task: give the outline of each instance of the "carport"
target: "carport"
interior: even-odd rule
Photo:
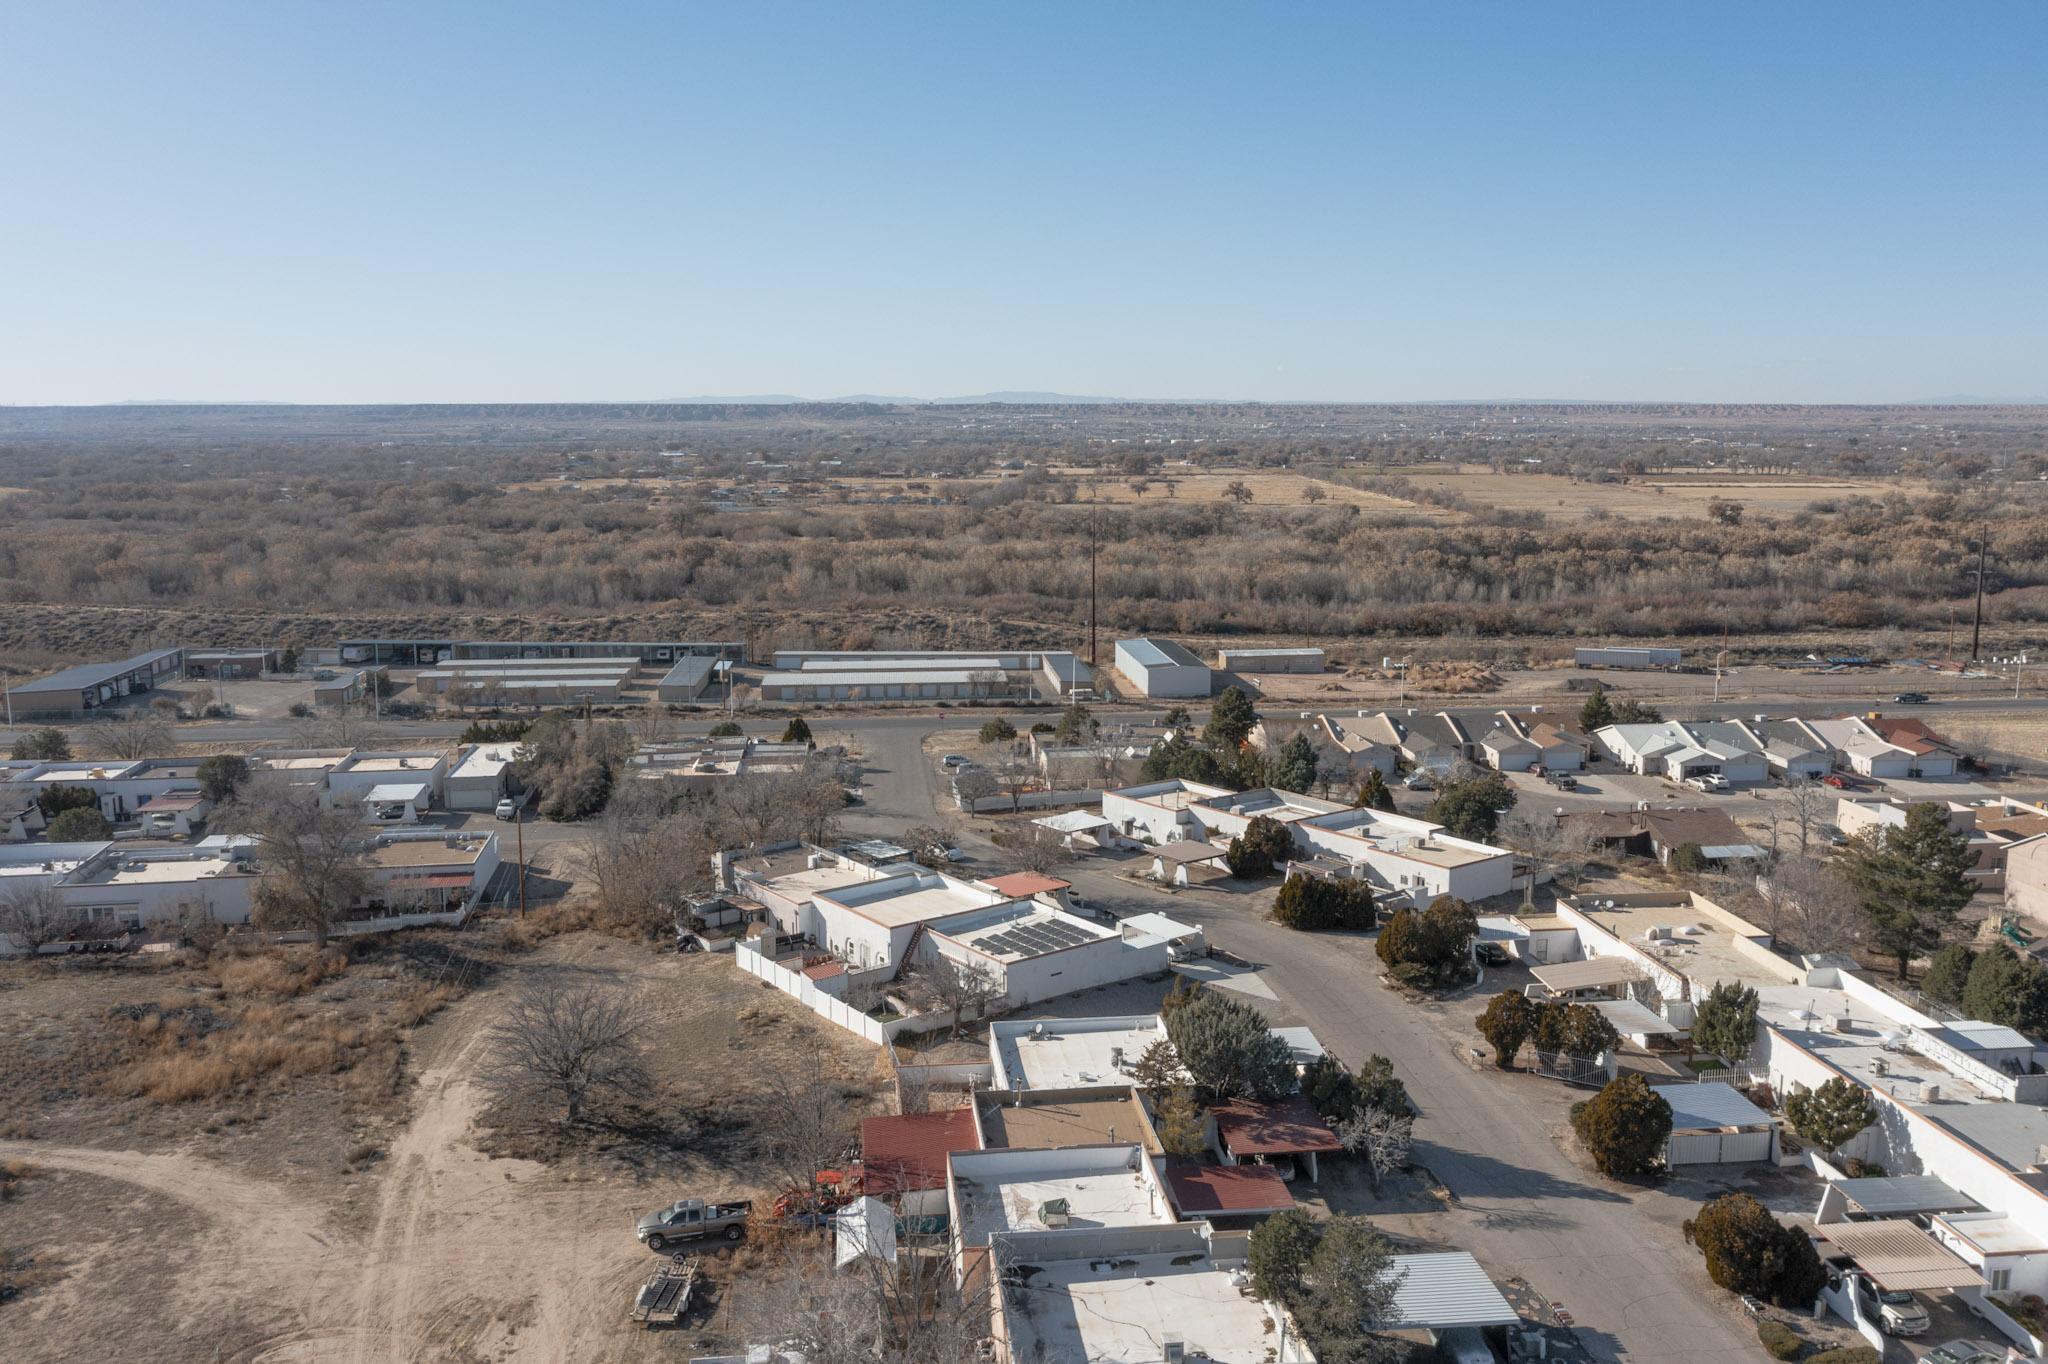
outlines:
[[[1666,1166],[1770,1161],[1776,1150],[1775,1128],[1768,1114],[1730,1086],[1720,1082],[1652,1086],[1652,1091],[1671,1105],[1672,1126],[1665,1153]]]
[[[1155,847],[1151,874],[1153,879],[1179,886],[1189,886],[1194,868],[1203,867],[1213,871],[1222,869],[1224,850],[1204,841],[1182,840]]]
[[[1824,1191],[1815,1221],[1825,1224],[1840,1220],[1859,1220],[1924,1217],[1938,1214],[1980,1211],[1980,1202],[1950,1187],[1945,1181],[1929,1175],[1853,1178],[1831,1182]]]
[[[1114,822],[1096,813],[1078,810],[1033,819],[1033,825],[1060,836],[1064,847],[1071,851],[1077,850],[1075,839],[1086,836],[1097,848],[1108,847],[1116,839]]]
[[[1617,1000],[1594,1000],[1590,1005],[1603,1015],[1615,1028],[1616,1032],[1641,1046],[1652,1036],[1672,1036],[1684,1033],[1686,1029],[1673,1024],[1645,1006],[1631,999]]]
[[[1475,1329],[1516,1324],[1520,1317],[1473,1256],[1466,1251],[1393,1255],[1393,1273],[1405,1275],[1396,1288],[1388,1318],[1371,1323],[1375,1331],[1423,1329],[1438,1333],[1461,1328]]]
[[[1836,1249],[1827,1258],[1847,1258],[1883,1290],[1906,1292],[1929,1292],[1983,1287],[1983,1276],[1908,1220],[1882,1219],[1862,1222],[1840,1222],[1818,1225],[1814,1232]]]
[[[380,783],[370,788],[362,797],[368,821],[379,823],[412,823],[417,821],[421,811],[430,803],[429,787],[423,783]],[[379,812],[397,810],[395,816]]]
[[[1638,967],[1618,957],[1599,957],[1533,967],[1531,972],[1535,979],[1554,995],[1571,995],[1588,990],[1611,990],[1615,987],[1625,987],[1648,978]]]

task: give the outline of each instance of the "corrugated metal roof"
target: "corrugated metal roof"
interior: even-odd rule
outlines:
[[[1834,1182],[1836,1187],[1858,1210],[1875,1215],[1971,1211],[1980,1207],[1977,1201],[1953,1189],[1940,1179],[1930,1176],[1853,1178]]]
[[[1652,1086],[1653,1092],[1664,1098],[1672,1108],[1672,1131],[1709,1130],[1766,1126],[1770,1123],[1769,1115],[1729,1085],[1719,1082]]]
[[[1464,1252],[1443,1252],[1392,1256],[1395,1272],[1405,1274],[1396,1290],[1388,1319],[1371,1323],[1374,1330],[1425,1329],[1439,1330],[1514,1324],[1519,1316],[1471,1254]]]
[[[1630,962],[1617,957],[1604,957],[1533,967],[1532,974],[1536,980],[1553,991],[1565,991],[1634,982],[1645,978],[1644,973]]]
[[[972,1108],[958,1108],[935,1113],[870,1116],[862,1124],[863,1166],[866,1192],[883,1194],[943,1188],[946,1182],[947,1156],[953,1152],[980,1150]]]
[[[1183,646],[1171,640],[1155,640],[1146,637],[1119,641],[1117,648],[1140,667],[1206,667],[1201,661]]]
[[[122,676],[149,668],[166,657],[181,654],[181,649],[165,647],[116,662],[77,665],[38,679],[13,685],[8,690],[17,695],[28,695],[47,692],[80,691],[114,681]]]
[[[1983,1286],[1982,1276],[1909,1221],[1892,1219],[1863,1222],[1821,1223],[1815,1231],[1849,1257],[1883,1289],[1895,1291],[1935,1290]]]
[[[1606,1017],[1623,1036],[1675,1035],[1684,1031],[1633,1000],[1593,1001],[1592,1006]]]

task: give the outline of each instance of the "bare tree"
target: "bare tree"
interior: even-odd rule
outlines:
[[[1372,1187],[1377,1191],[1383,1177],[1406,1167],[1412,1146],[1414,1116],[1404,1109],[1382,1103],[1363,1107],[1337,1127],[1336,1135],[1346,1151],[1365,1162]]]
[[[1302,500],[1312,506],[1325,500],[1329,495],[1321,483],[1310,480],[1302,490]]]
[[[815,1188],[817,1171],[838,1165],[849,1153],[856,1137],[858,1106],[863,1092],[816,1072],[779,1069],[763,1073],[767,1084],[755,1097],[755,1124],[761,1138],[759,1157],[767,1170],[785,1189],[808,1196]]]
[[[1782,905],[1784,930],[1804,953],[1816,954],[1847,952],[1862,940],[1866,919],[1855,891],[1831,865],[1813,858],[1783,857],[1770,874],[1770,882]]]
[[[21,888],[0,899],[0,937],[5,937],[20,951],[33,954],[49,943],[63,940],[83,922],[83,916],[64,901],[54,887],[43,885]]]
[[[298,718],[291,726],[294,745],[304,748],[331,748],[374,747],[381,739],[381,731],[364,705],[357,703],[324,713]]]
[[[972,694],[978,699],[992,699],[1000,696],[1006,691],[1008,681],[1007,674],[997,669],[977,669],[969,673],[969,681]]]
[[[1807,777],[1788,778],[1784,805],[1798,831],[1798,852],[1803,857],[1809,853],[1812,826],[1821,821],[1833,799],[1827,788]]]
[[[102,711],[99,719],[84,732],[82,746],[91,751],[102,751],[124,760],[168,756],[176,752],[176,744],[172,726],[159,711],[147,707],[130,706],[111,711]]]
[[[739,1336],[748,1341],[770,1341],[814,1364],[980,1364],[1007,1253],[1002,1237],[993,1238],[984,1261],[975,1265],[963,1282],[957,1279],[951,1254],[897,1254],[892,1260],[867,1255],[838,1268],[814,1239],[794,1240],[776,1257],[735,1281],[732,1312]]]
[[[589,1103],[608,1097],[636,1099],[650,1092],[653,1083],[644,1067],[636,1013],[619,990],[551,970],[535,974],[517,987],[503,1018],[486,1033],[491,1052],[479,1075],[486,1089],[501,1100],[529,1100],[559,1106],[564,1124],[580,1122]]]
[[[967,809],[972,810],[977,803],[999,793],[1000,787],[994,774],[985,768],[975,767],[960,772],[954,779],[954,787]]]
[[[1048,875],[1072,860],[1073,855],[1065,846],[1061,837],[1052,831],[1033,824],[1018,830],[1001,841],[1006,856],[1019,870]]]
[[[676,724],[666,705],[658,701],[651,701],[631,715],[626,723],[636,742],[642,746],[660,743],[672,737],[676,731]]]
[[[949,863],[943,852],[952,845],[953,835],[949,829],[933,825],[917,825],[907,830],[902,841],[911,851],[914,859],[921,865],[940,869]]]
[[[359,818],[355,810],[326,804],[319,786],[293,783],[277,772],[251,779],[240,798],[223,812],[232,831],[256,837],[262,873],[254,894],[254,922],[267,931],[311,931],[315,945],[324,947],[334,922],[364,898],[370,888]]]
[[[651,936],[665,931],[686,896],[710,887],[713,846],[708,822],[699,810],[688,807],[664,818],[647,808],[648,802],[615,798],[588,830],[578,854],[596,889],[599,902],[613,920],[644,928]]]
[[[1005,997],[1005,985],[995,974],[979,966],[957,961],[942,955],[934,955],[913,965],[908,973],[913,983],[929,997],[937,1008],[950,1014],[952,1034],[957,1036],[964,1014],[980,1018],[991,1005]]]

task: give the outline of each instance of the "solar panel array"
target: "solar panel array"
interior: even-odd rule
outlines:
[[[1097,936],[1078,925],[1054,919],[1025,922],[975,939],[974,944],[981,949],[1005,955],[1032,956],[1093,941]]]

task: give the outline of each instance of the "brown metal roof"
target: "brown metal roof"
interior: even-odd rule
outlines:
[[[1176,1208],[1185,1217],[1220,1215],[1244,1215],[1285,1211],[1293,1208],[1296,1202],[1279,1173],[1270,1166],[1254,1165],[1223,1166],[1207,1165],[1195,1167],[1172,1167],[1165,1174]]]
[[[1982,1276],[1908,1220],[1886,1219],[1873,1221],[1828,1223],[1816,1227],[1817,1234],[1848,1256],[1882,1288],[1891,1291],[1939,1290],[1983,1286]]]
[[[1633,964],[1618,957],[1604,957],[1532,967],[1532,974],[1538,982],[1552,990],[1561,992],[1610,985],[1625,984],[1646,978],[1644,972]]]

